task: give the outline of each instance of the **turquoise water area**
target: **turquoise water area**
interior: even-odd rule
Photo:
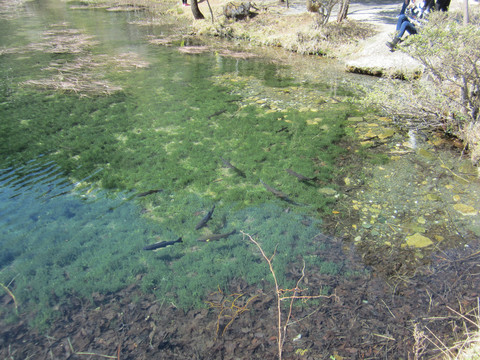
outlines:
[[[219,287],[226,289],[233,278],[242,278],[249,284],[261,283],[270,273],[255,248],[242,236],[241,230],[258,238],[267,254],[276,253],[274,264],[280,283],[287,287],[294,279],[287,278],[288,267],[305,261],[307,266],[326,273],[336,273],[343,267],[342,260],[317,257],[315,251],[326,246],[313,240],[321,230],[321,217],[335,201],[335,161],[345,150],[339,145],[344,136],[344,122],[357,111],[347,101],[327,101],[331,85],[303,82],[287,74],[296,70],[263,59],[243,60],[221,56],[215,51],[195,55],[178,52],[178,46],[153,46],[147,40],[153,36],[161,36],[166,29],[129,25],[128,20],[140,15],[108,13],[102,10],[72,11],[64,4],[32,2],[22,18],[4,18],[1,25],[0,82],[0,281],[14,293],[21,311],[36,311],[35,324],[42,327],[57,315],[58,305],[74,296],[87,299],[95,292],[113,292],[137,282],[141,290],[185,309],[203,305],[203,296]],[[181,238],[183,242],[158,251],[142,251],[147,244]],[[195,230],[196,225],[215,204],[215,210],[206,227]],[[305,184],[287,172],[286,168],[315,179]],[[234,232],[219,241],[199,242],[199,238]],[[350,93],[337,87],[336,98],[346,98]],[[274,194],[279,191],[289,197],[288,202]],[[259,180],[276,190],[270,192]]]

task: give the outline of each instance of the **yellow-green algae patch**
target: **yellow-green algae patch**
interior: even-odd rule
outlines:
[[[433,244],[433,241],[429,239],[430,238],[424,236],[419,233],[415,233],[415,234],[406,238],[406,242],[408,246],[410,246],[418,248],[422,248],[427,247]]]
[[[453,207],[454,209],[463,215],[468,216],[473,216],[477,215],[478,211],[473,207],[465,204],[454,204]]]

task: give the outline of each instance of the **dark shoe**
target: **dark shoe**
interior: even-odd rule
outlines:
[[[400,38],[396,37],[390,42],[386,42],[386,45],[392,50],[390,51],[394,51],[396,47],[400,40]]]

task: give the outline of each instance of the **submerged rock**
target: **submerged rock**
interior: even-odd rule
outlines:
[[[429,246],[433,244],[433,241],[426,237],[418,233],[415,233],[415,234],[406,238],[406,242],[408,246],[411,246],[419,248],[423,248]]]
[[[473,207],[468,205],[462,204],[455,204],[453,207],[454,209],[463,215],[468,216],[472,216],[477,215],[478,211]]]

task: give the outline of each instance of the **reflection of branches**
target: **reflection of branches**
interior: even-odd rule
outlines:
[[[302,299],[305,301],[309,299],[324,298],[329,298],[336,295],[327,296],[323,295],[306,296],[308,295],[300,295],[304,290],[299,287],[299,286],[305,275],[305,262],[303,263],[302,274],[296,283],[295,287],[292,289],[282,289],[279,287],[275,272],[273,268],[272,262],[275,255],[276,249],[270,258],[266,255],[259,243],[248,234],[241,231],[241,233],[257,246],[263,257],[268,264],[271,273],[274,279],[277,304],[277,329],[278,333],[277,337],[278,355],[279,360],[282,360],[282,352],[287,330],[292,313],[294,299]],[[282,325],[282,319],[281,302],[284,300],[290,300],[288,316]]]
[[[224,328],[222,332],[222,336],[224,335],[227,329],[239,315],[248,310],[248,306],[251,301],[255,299],[259,295],[256,295],[250,298],[245,302],[242,301],[243,305],[239,305],[240,299],[245,295],[243,294],[235,293],[225,296],[220,287],[217,291],[211,294],[212,295],[218,294],[225,298],[221,301],[207,301],[206,303],[212,308],[220,309],[217,319],[216,334],[218,334],[220,327],[220,323],[222,318],[230,319],[226,326]]]

